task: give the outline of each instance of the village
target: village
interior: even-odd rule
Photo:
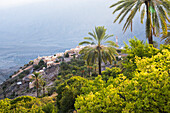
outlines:
[[[1,93],[5,90],[6,94],[5,93],[6,97],[10,97],[11,95],[23,94],[25,93],[21,91],[23,91],[26,89],[30,89],[34,88],[35,79],[33,82],[32,80],[32,76],[34,76],[33,72],[40,73],[48,82],[47,81],[47,86],[53,85],[52,84],[51,80],[53,81],[57,75],[59,70],[59,66],[61,62],[69,62],[73,57],[77,57],[80,55],[79,52],[85,46],[78,46],[75,48],[73,48],[69,50],[65,50],[65,52],[61,53],[57,53],[51,56],[41,56],[43,57],[37,56],[39,57],[29,62],[29,64],[25,65],[22,67],[20,67],[20,69],[12,75],[11,75],[9,79],[8,79],[0,85],[3,87],[0,87],[0,98],[2,99],[4,96],[5,95]],[[45,65],[45,66],[41,68],[35,69],[38,64],[43,61]],[[19,77],[26,72],[28,73],[24,74],[26,76]],[[32,95],[31,92],[30,95]],[[15,94],[14,93],[15,91]]]
[[[12,75],[11,75],[9,79],[8,79],[3,83],[0,85],[2,86],[0,89],[0,98],[2,99],[4,96],[3,92],[5,92],[6,97],[11,97],[12,99],[12,96],[28,95],[35,96],[35,93],[33,93],[35,89],[35,80],[32,80],[33,76],[34,76],[33,72],[40,73],[40,75],[44,75],[41,77],[47,81],[46,85],[47,87],[51,87],[53,84],[53,80],[54,82],[59,72],[61,62],[67,62],[71,61],[72,58],[77,58],[81,56],[79,53],[85,46],[78,46],[75,48],[73,48],[69,50],[65,50],[65,52],[61,53],[57,53],[53,55],[49,56],[41,56],[43,57],[37,56],[39,57],[31,61],[26,65],[25,65]],[[105,67],[109,67],[111,65],[102,63],[102,71],[105,70]],[[121,54],[117,57],[120,59],[124,54]],[[117,51],[120,53],[120,52],[121,49]],[[92,45],[87,45],[90,46],[94,46]],[[21,95],[18,95],[19,94]]]

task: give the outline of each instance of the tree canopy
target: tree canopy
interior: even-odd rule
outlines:
[[[118,54],[115,48],[113,47],[118,47],[118,45],[117,45],[112,41],[105,41],[109,38],[113,36],[114,35],[107,35],[106,32],[106,28],[105,30],[104,26],[98,26],[100,27],[95,27],[95,32],[94,30],[92,34],[91,32],[87,33],[92,37],[87,37],[83,38],[90,41],[84,41],[79,43],[79,45],[86,44],[91,44],[91,46],[87,46],[83,48],[80,52],[82,54],[84,54],[84,59],[86,59],[88,64],[92,63],[93,64],[97,62],[98,60],[99,73],[101,76],[101,66],[102,60],[106,65],[108,60],[111,64],[114,58],[115,60],[115,54]],[[108,45],[106,47],[104,44],[104,43]]]
[[[115,22],[119,19],[120,19],[119,22],[120,24],[127,16],[127,18],[123,27],[123,29],[125,32],[130,25],[132,31],[132,21],[134,18],[137,12],[140,11],[141,13],[141,22],[142,24],[145,17],[145,12],[146,14],[146,37],[148,38],[149,44],[153,44],[153,39],[152,35],[157,36],[157,38],[160,34],[160,28],[161,28],[163,32],[163,36],[167,36],[168,34],[168,30],[167,25],[169,21],[170,23],[169,15],[170,17],[170,8],[169,10],[170,5],[170,1],[168,0],[119,0],[118,2],[110,6],[110,8],[117,6],[113,13],[114,14],[119,11],[120,11],[118,15],[114,21]]]

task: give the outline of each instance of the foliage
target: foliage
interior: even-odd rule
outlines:
[[[59,62],[58,58],[55,62],[55,63],[59,63]]]
[[[65,55],[66,58],[69,58],[69,54],[68,51]]]
[[[37,64],[40,66],[46,65],[44,64],[46,63],[42,60],[39,60],[41,61]]]
[[[42,110],[46,113],[57,113],[58,111],[58,109],[53,105],[55,104],[49,103],[48,103],[42,107]]]
[[[136,66],[135,57],[137,56],[142,58],[147,57],[151,58],[152,56],[158,54],[156,53],[160,52],[160,50],[156,48],[155,48],[151,45],[147,44],[149,43],[143,43],[145,42],[138,40],[135,36],[134,39],[130,39],[129,42],[130,43],[129,46],[125,43],[125,48],[124,52],[129,55],[126,57],[127,61],[126,59],[124,63],[123,64],[124,69],[125,67],[124,74],[124,75],[131,79],[133,78],[134,72],[137,67]]]
[[[104,80],[108,80],[109,77],[117,78],[115,77],[119,76],[117,75],[121,73],[121,69],[117,67],[110,68],[106,67],[106,70],[102,71],[102,77]]]
[[[110,6],[111,8],[116,6],[118,7],[114,10],[113,14],[119,11],[119,13],[115,20],[113,21],[115,22],[119,19],[120,19],[119,23],[121,23],[126,16],[127,18],[123,27],[123,29],[125,32],[130,25],[131,25],[131,32],[132,30],[132,21],[134,18],[137,12],[140,11],[141,13],[141,22],[142,24],[145,17],[145,12],[147,17],[146,20],[146,37],[148,38],[149,42],[149,44],[153,44],[152,34],[156,36],[159,36],[160,34],[160,26],[162,29],[164,37],[165,36],[167,36],[167,25],[169,21],[170,23],[169,15],[170,17],[170,11],[169,6],[170,8],[170,2],[167,0],[119,0],[118,2]]]
[[[60,82],[59,81],[61,82],[70,78],[74,75],[77,75],[87,77],[86,75],[88,75],[87,68],[87,67],[84,60],[80,59],[71,59],[71,61],[69,62],[63,62],[60,64],[60,68],[58,78],[57,76],[58,80],[56,81]],[[83,74],[82,72],[83,70]]]
[[[32,59],[29,63],[29,65],[32,65],[34,62]]]
[[[41,66],[37,65],[32,66],[34,67],[34,70],[36,70],[40,68],[40,67]]]
[[[57,89],[57,103],[58,107],[60,110],[60,111],[65,113],[66,112],[71,111],[69,110],[74,110],[74,106],[75,98],[82,93],[81,88],[83,86],[87,83],[88,80],[87,80],[84,78],[77,76],[75,76],[67,80],[63,83],[58,86]]]
[[[134,73],[134,77],[131,80],[122,74],[119,74],[118,77],[114,78],[114,79],[110,77],[106,84],[107,85],[103,85],[104,87],[97,91],[96,90],[92,90],[87,94],[83,94],[79,96],[76,99],[75,106],[76,110],[80,113],[89,112],[97,113],[120,112],[143,112],[147,113],[152,112],[169,112],[170,110],[169,105],[170,107],[170,101],[169,103],[170,97],[170,79],[169,72],[170,67],[169,63],[170,59],[170,55],[169,57],[170,51],[167,49],[162,49],[158,54],[151,57],[143,57],[143,58],[136,56],[135,59],[136,64],[137,68]],[[96,87],[98,86],[97,84]]]
[[[23,112],[21,113],[34,112],[32,111],[37,112],[41,109],[37,109],[39,105],[40,106],[41,106],[41,102],[40,104],[38,100],[36,100],[36,98],[28,96],[22,96],[24,97],[19,97],[13,100],[8,99],[2,100],[0,102],[1,107],[0,108],[0,112],[4,113],[13,112]]]
[[[3,113],[7,113],[11,107],[10,101],[11,100],[7,98],[3,100],[0,100],[0,112]]]
[[[44,78],[41,77],[39,81],[39,83],[43,91],[43,96],[45,96],[45,92],[46,80],[45,82]]]
[[[115,48],[113,47],[118,47],[118,45],[117,45],[112,41],[105,41],[109,38],[113,36],[114,35],[107,35],[106,32],[107,29],[104,28],[104,26],[98,26],[100,27],[95,27],[95,32],[94,30],[92,34],[91,32],[87,33],[92,37],[84,37],[85,40],[89,40],[88,41],[84,41],[79,43],[79,45],[86,44],[91,44],[91,46],[87,46],[83,48],[80,52],[80,54],[84,54],[84,58],[87,62],[88,66],[90,64],[95,64],[98,60],[99,73],[101,76],[101,66],[102,60],[106,65],[108,60],[109,61],[111,65],[113,59],[115,59],[115,54],[118,54]],[[107,44],[107,46],[104,46],[103,43]]]
[[[56,93],[56,87],[49,87],[51,88],[47,88],[48,94],[48,96],[52,95],[55,91]],[[60,82],[60,81],[59,80],[59,82]]]
[[[130,39],[129,42],[130,48],[125,42],[125,50],[124,52],[128,54],[127,58],[130,59],[132,59],[134,61],[135,56],[142,57],[140,58],[147,57],[152,57],[152,56],[157,54],[159,51],[159,49],[155,48],[151,45],[147,44],[149,43],[143,43],[145,42],[138,40],[135,36],[134,39]]]
[[[166,35],[162,35],[161,39],[165,41],[165,44],[170,44],[170,23],[168,26],[168,34]],[[163,33],[162,32],[162,34],[163,34]]]
[[[28,70],[24,70],[23,72],[18,75],[20,79],[21,79],[30,73],[30,71]]]
[[[46,67],[46,63],[42,60],[39,60],[41,61],[37,64],[39,65],[34,65],[34,70],[43,69],[41,68]]]
[[[18,97],[12,100],[5,98],[7,99],[1,100],[0,101],[0,112],[3,113],[13,113],[11,112],[18,113],[56,113],[57,111],[57,107],[54,106],[54,101],[53,103],[52,99],[46,98],[39,99],[34,97],[28,96],[20,96],[22,97]],[[47,100],[48,100],[48,105],[47,102],[44,101]]]
[[[39,93],[38,88],[39,90],[39,83],[40,85],[39,81],[40,83],[40,76],[41,78],[40,73],[34,72],[32,76],[33,80],[35,80],[35,84],[36,88],[37,97],[39,97]]]

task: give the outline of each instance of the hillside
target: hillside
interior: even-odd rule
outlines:
[[[112,15],[113,9],[110,9],[109,6],[119,0],[81,0],[81,2],[78,0],[45,0],[41,0],[44,2],[38,2],[31,4],[22,5],[17,7],[3,8],[0,7],[0,13],[2,18],[0,18],[0,60],[1,64],[0,65],[0,69],[4,68],[7,69],[14,66],[20,67],[27,63],[31,60],[37,58],[39,54],[39,56],[47,56],[52,55],[59,52],[63,52],[67,49],[73,48],[77,46],[79,42],[81,42],[83,37],[87,35],[87,32],[91,31],[95,26],[101,25],[105,25],[108,30],[108,34],[114,34],[113,41],[117,39],[114,37],[118,36],[118,43],[120,47],[124,46],[123,41],[128,43],[128,39],[135,36],[142,40],[146,41],[145,34],[145,25],[140,23],[140,15],[135,16],[133,24],[133,29],[134,27],[132,34],[129,29],[125,34],[122,31],[123,24],[119,24],[117,23],[113,24],[114,15]],[[159,44],[164,43],[157,39],[159,38],[154,38]],[[1,72],[7,75],[8,73]]]

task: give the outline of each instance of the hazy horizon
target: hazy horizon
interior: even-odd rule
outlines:
[[[7,68],[15,66],[21,66],[40,55],[40,56],[51,55],[55,53],[63,51],[70,48],[77,47],[78,43],[82,41],[84,37],[88,36],[88,32],[93,30],[97,26],[106,26],[108,34],[114,34],[114,36],[111,40],[115,41],[115,37],[118,36],[119,41],[118,43],[120,47],[124,45],[123,42],[124,40],[128,44],[128,39],[135,36],[140,39],[146,40],[145,35],[145,30],[144,28],[145,24],[140,24],[140,17],[136,16],[133,22],[133,30],[132,34],[129,29],[124,35],[122,31],[123,24],[112,23],[113,21],[117,15],[117,14],[112,15],[113,9],[110,9],[109,6],[116,2],[115,0],[53,0],[25,0],[23,3],[23,0],[0,0],[0,16],[1,14],[0,23],[0,61],[1,63],[0,68]],[[157,40],[159,38],[154,38]]]

